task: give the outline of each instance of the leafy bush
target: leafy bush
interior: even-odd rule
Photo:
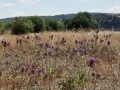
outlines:
[[[35,33],[44,31],[45,29],[45,24],[44,20],[37,16],[31,16],[26,19],[29,20],[33,23],[34,27],[34,31]]]
[[[17,17],[13,20],[12,25],[12,34],[17,34],[15,35],[21,34],[25,34],[29,32],[33,32],[33,28],[34,26],[30,20],[23,19],[21,18],[17,18]]]
[[[46,28],[48,31],[53,30],[59,30],[64,28],[64,23],[63,22],[52,19],[47,19],[45,20]]]
[[[74,28],[79,29],[77,28],[82,28],[86,29],[91,28],[95,29],[99,27],[99,25],[96,20],[92,19],[91,15],[87,12],[82,12],[84,13],[79,12],[79,13],[75,15],[73,19],[69,19],[65,20],[64,24],[65,24],[67,29],[71,29]]]

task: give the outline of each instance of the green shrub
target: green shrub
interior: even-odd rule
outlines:
[[[13,21],[12,24],[12,34],[17,34],[15,35],[21,34],[25,34],[29,32],[33,32],[33,28],[34,26],[30,20],[28,20],[16,17]]]
[[[31,16],[26,19],[29,20],[33,23],[34,27],[33,26],[34,30],[35,33],[42,32],[45,30],[45,24],[44,20],[37,16]]]

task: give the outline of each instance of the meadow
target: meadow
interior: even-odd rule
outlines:
[[[103,31],[95,30],[97,31],[83,32],[85,31],[74,32],[70,31],[50,32],[37,33],[33,34],[21,35],[11,35],[7,34],[3,35],[0,35],[0,90],[119,90],[120,88],[120,32],[107,31]]]

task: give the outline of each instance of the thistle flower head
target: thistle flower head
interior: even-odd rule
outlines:
[[[59,47],[56,47],[55,49],[56,53],[59,49]]]
[[[61,41],[61,44],[65,44],[67,39],[63,37]]]
[[[110,40],[108,40],[107,43],[109,46],[111,44]]]
[[[44,47],[44,43],[42,42],[41,41],[38,45],[38,46],[43,47]]]
[[[92,68],[94,67],[96,59],[92,57],[91,57],[88,63],[88,66]]]
[[[103,43],[105,41],[102,39],[100,39],[100,42]]]
[[[96,33],[99,33],[99,29],[98,30],[97,28]]]
[[[76,53],[80,50],[77,48],[73,48],[73,52]]]
[[[45,46],[48,48],[50,48],[50,45],[47,43],[45,43]]]
[[[35,35],[35,39],[37,40],[42,39],[37,35]]]
[[[53,35],[51,35],[48,37],[52,40],[53,39]]]
[[[11,45],[9,44],[11,43],[6,40],[2,40],[2,43],[4,47]]]
[[[76,45],[78,42],[78,40],[75,40]]]
[[[97,79],[100,79],[101,75],[100,73],[97,73],[96,76]]]
[[[47,55],[51,56],[53,54],[53,50],[48,50],[47,53]]]
[[[22,39],[20,38],[16,38],[16,43],[18,44],[22,44]]]
[[[94,42],[94,39],[91,39],[91,42]]]
[[[26,39],[30,39],[30,35],[27,35]]]

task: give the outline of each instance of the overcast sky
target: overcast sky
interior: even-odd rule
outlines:
[[[81,11],[81,12],[85,11],[92,12],[99,12],[116,13],[120,13],[120,0],[0,0],[0,18],[14,17],[17,16],[23,16],[40,15],[48,15],[65,14],[76,13]]]

